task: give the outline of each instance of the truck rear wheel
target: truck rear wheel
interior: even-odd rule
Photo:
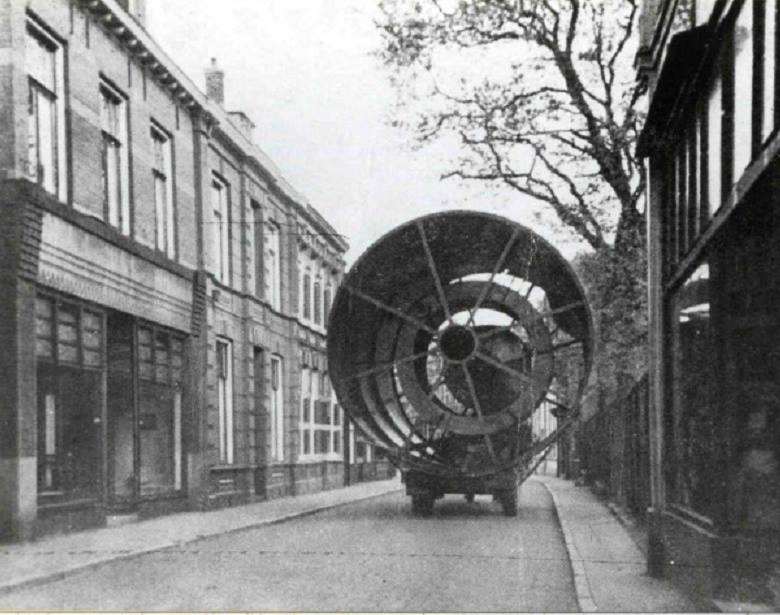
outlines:
[[[433,514],[434,499],[431,495],[423,494],[412,495],[412,510],[413,514],[424,517],[429,517]]]
[[[518,513],[518,507],[517,488],[506,490],[497,495],[501,505],[505,516],[515,517]]]

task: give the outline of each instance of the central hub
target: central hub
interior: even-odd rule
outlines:
[[[440,337],[439,344],[442,352],[446,359],[456,362],[461,362],[466,360],[473,354],[476,349],[477,341],[473,330],[464,326],[454,325],[444,330]]]

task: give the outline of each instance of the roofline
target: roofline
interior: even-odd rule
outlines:
[[[288,182],[278,167],[264,151],[237,128],[226,110],[205,95],[192,80],[168,55],[147,31],[120,6],[116,0],[78,0],[80,7],[94,14],[101,25],[118,40],[132,58],[144,66],[149,68],[153,77],[162,85],[170,90],[175,98],[193,113],[205,114],[207,121],[213,122],[216,134],[229,142],[265,174],[276,191],[304,215],[328,237],[330,242],[338,251],[347,252],[349,245],[311,204],[308,199]]]

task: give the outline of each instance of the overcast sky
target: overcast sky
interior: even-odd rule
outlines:
[[[448,158],[457,154],[453,146],[444,143],[413,152],[407,134],[386,124],[396,97],[378,60],[371,55],[380,43],[373,21],[377,10],[373,0],[148,0],[148,29],[179,66],[204,90],[203,71],[213,56],[226,73],[225,108],[244,111],[256,123],[255,141],[277,164],[288,181],[316,207],[350,243],[349,264],[386,231],[421,214],[457,208],[479,209],[504,215],[534,228],[555,242],[569,257],[573,250],[533,219],[533,202],[509,191],[451,180],[439,181]]]

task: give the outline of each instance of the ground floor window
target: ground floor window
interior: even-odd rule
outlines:
[[[101,493],[100,471],[101,465],[100,430],[102,411],[104,348],[103,338],[104,316],[102,312],[80,303],[42,294],[36,298],[36,332],[38,431],[38,497],[45,501],[98,498]]]
[[[269,435],[270,439],[270,456],[273,461],[284,461],[284,400],[283,377],[283,358],[277,355],[270,356],[270,389],[269,393],[270,411],[270,431]]]
[[[107,394],[108,434],[108,479],[110,499],[115,502],[132,501],[139,497],[151,496],[178,491],[183,487],[182,403],[186,337],[178,333],[141,321],[128,315],[112,312],[108,318],[107,342],[108,354]]]
[[[232,365],[232,343],[225,338],[219,338],[216,343],[217,390],[218,408],[219,454],[219,458],[222,463],[232,464],[234,459],[233,434],[233,388]]]
[[[303,367],[301,380],[302,384],[300,426],[299,430],[301,439],[300,455],[303,459],[318,460],[339,457],[341,452],[341,422],[340,409],[337,405],[335,395],[332,390],[327,371]]]
[[[668,461],[673,461],[667,479],[673,501],[709,518],[713,516],[715,469],[715,445],[713,393],[714,388],[716,347],[714,338],[710,263],[706,260],[699,264],[672,295],[671,306],[671,345],[672,397],[667,420],[668,443],[667,450]]]
[[[664,473],[668,502],[706,518],[719,530],[740,533],[779,532],[780,528],[780,324],[780,279],[777,265],[780,261],[780,225],[773,185],[767,185],[763,194],[758,190],[738,208],[712,241],[702,259],[666,295],[668,314],[665,326],[668,355],[665,387],[667,394],[664,410]]]

